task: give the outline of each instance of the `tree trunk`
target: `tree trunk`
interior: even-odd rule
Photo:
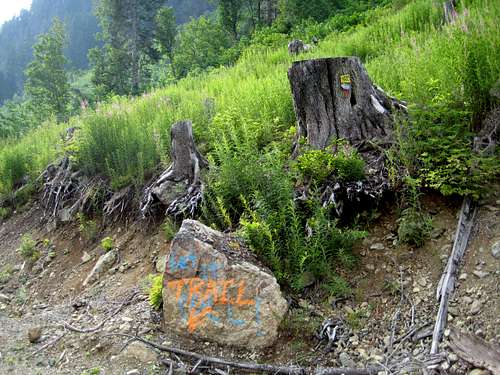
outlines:
[[[365,69],[357,57],[342,57],[311,60],[296,62],[289,71],[289,79],[291,84],[298,123],[298,137],[306,136],[310,146],[317,149],[323,149],[334,139],[346,139],[353,145],[357,145],[366,140],[382,140],[391,138],[393,120],[391,114],[395,106],[402,106],[396,100],[388,97],[384,92],[373,85]]]
[[[192,130],[192,123],[189,121],[183,121],[173,125],[171,129],[171,154],[172,164],[155,182],[146,189],[143,201],[141,205],[141,210],[144,216],[151,212],[151,208],[157,203],[160,203],[167,208],[167,214],[174,216],[193,217],[196,210],[201,200],[203,187],[200,176],[201,170],[207,167],[208,163],[202,156],[197,149],[194,141]]]
[[[392,144],[393,136],[394,113],[399,110],[406,114],[406,104],[390,97],[373,84],[360,60],[356,57],[340,57],[295,62],[288,73],[292,91],[297,122],[297,135],[292,155],[295,159],[300,151],[301,138],[305,137],[309,146],[315,149],[325,149],[336,139],[343,139],[356,148],[366,162],[367,179],[363,182],[347,183],[338,183],[325,187],[322,199],[336,205],[338,214],[341,215],[348,200],[353,205],[366,206],[365,198],[371,199],[379,197],[390,187],[384,162],[385,158],[383,150]]]

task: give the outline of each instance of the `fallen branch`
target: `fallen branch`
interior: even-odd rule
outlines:
[[[477,209],[476,204],[468,197],[465,199],[461,209],[460,216],[456,232],[453,249],[444,272],[438,286],[436,297],[440,303],[433,334],[433,339],[431,349],[431,354],[435,354],[439,352],[439,347],[446,324],[448,308],[448,301],[454,290],[455,286],[455,280],[458,269],[468,244],[474,221]]]
[[[96,326],[92,328],[85,329],[81,329],[73,326],[66,322],[63,322],[62,325],[64,328],[77,333],[81,333],[85,334],[92,333],[96,332],[102,329],[104,325],[107,321],[115,316],[125,307],[131,304],[139,292],[134,291],[126,300],[122,302],[120,306],[111,314],[103,320]]]
[[[65,331],[54,339],[45,344],[34,352],[29,355],[28,355],[26,359],[29,359],[48,348],[54,345],[62,339],[67,333],[67,331]]]
[[[261,364],[237,362],[227,360],[219,358],[206,356],[196,353],[176,348],[164,346],[137,336],[120,333],[110,333],[102,337],[122,337],[141,342],[160,351],[191,358],[199,362],[213,365],[226,366],[245,371],[257,371],[263,373],[281,375],[304,375],[308,374],[321,375],[368,375],[377,374],[381,369],[381,367],[372,367],[364,369],[346,368],[318,368],[314,369],[295,366],[281,366]]]

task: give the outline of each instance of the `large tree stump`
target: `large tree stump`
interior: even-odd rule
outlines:
[[[342,184],[327,187],[323,193],[323,199],[336,204],[339,216],[346,201],[362,201],[362,195],[370,199],[379,197],[389,186],[387,174],[384,163],[383,149],[392,143],[394,116],[396,110],[406,111],[406,104],[390,97],[373,84],[360,60],[355,57],[341,57],[310,60],[295,62],[290,69],[288,74],[292,90],[297,121],[297,136],[293,151],[293,158],[297,157],[300,151],[301,138],[305,137],[309,146],[315,149],[324,149],[337,139],[343,139],[356,148],[367,163],[366,171],[369,172],[365,182]]]
[[[160,203],[167,208],[167,215],[189,217],[193,217],[196,210],[202,198],[202,194],[203,186],[200,174],[202,169],[208,166],[208,162],[204,159],[197,149],[194,140],[192,130],[192,123],[189,121],[182,121],[173,125],[171,129],[171,153],[172,165],[155,181],[146,189],[141,208],[143,215],[150,213],[151,209],[156,203]]]

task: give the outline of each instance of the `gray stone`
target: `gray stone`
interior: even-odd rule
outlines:
[[[474,369],[468,373],[470,374],[468,375],[490,375],[490,372],[488,370],[482,369]]]
[[[271,346],[278,336],[278,328],[288,309],[287,303],[274,276],[267,270],[260,266],[252,253],[235,238],[213,230],[196,221],[186,220],[173,240],[166,264],[167,268],[164,275],[163,302],[165,329],[187,337],[205,341],[213,341],[222,344],[245,348],[261,348]]]
[[[483,271],[477,270],[473,272],[474,275],[480,279],[482,279],[488,276],[489,274],[490,273]]]
[[[384,250],[385,248],[384,244],[380,243],[376,243],[370,246],[371,251],[372,250]]]
[[[102,275],[108,271],[113,265],[116,261],[118,257],[118,250],[114,249],[101,256],[90,273],[87,277],[83,283],[84,287],[88,285],[92,284],[100,279]]]
[[[0,302],[5,303],[9,303],[11,299],[10,297],[4,294],[0,293]]]
[[[159,256],[156,262],[155,268],[158,273],[164,273],[166,268],[167,255],[162,255],[164,256]]]
[[[431,233],[431,238],[433,239],[437,239],[441,237],[445,232],[446,230],[443,228],[435,228]]]
[[[342,352],[339,356],[339,360],[342,366],[348,368],[355,368],[356,366],[356,364],[346,352]]]
[[[84,253],[81,259],[83,265],[84,264],[88,262],[92,259],[92,257],[88,252],[84,251]]]
[[[461,275],[460,273],[459,280],[462,281],[466,280],[468,275],[466,274],[468,273],[462,273]]]
[[[126,360],[137,361],[144,364],[155,363],[157,360],[157,356],[156,352],[144,344],[139,342],[134,342],[127,346],[127,347],[117,358],[120,360]]]
[[[472,304],[471,306],[470,313],[474,315],[480,312],[482,307],[482,301],[478,300],[475,300]]]
[[[500,241],[496,241],[498,242],[494,243],[491,249],[492,256],[498,259],[499,257],[500,259]]]
[[[291,41],[288,45],[288,52],[292,55],[296,55],[302,52],[304,52],[305,48],[305,43],[301,40],[296,39],[296,40]]]

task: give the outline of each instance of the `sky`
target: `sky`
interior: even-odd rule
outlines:
[[[0,0],[0,25],[9,20],[13,17],[19,14],[22,9],[29,9],[31,4],[32,0]]]

